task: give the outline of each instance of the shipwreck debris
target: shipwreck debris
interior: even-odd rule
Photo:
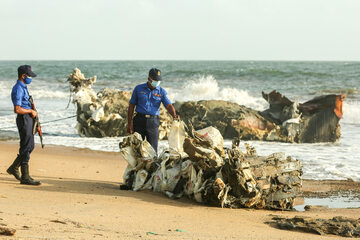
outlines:
[[[299,231],[311,233],[322,235],[327,234],[335,235],[345,237],[360,237],[360,219],[354,219],[342,217],[338,216],[331,219],[326,219],[314,218],[302,216],[297,216],[293,218],[288,218],[280,216],[273,217],[274,222],[273,223],[277,228],[288,230]]]
[[[302,182],[302,168],[300,162],[290,157],[286,157],[284,153],[276,153],[269,156],[258,156],[255,149],[249,145],[246,145],[246,152],[242,152],[239,147],[239,139],[234,139],[232,149],[223,148],[223,139],[219,131],[212,126],[195,132],[189,125],[189,130],[183,142],[183,152],[172,149],[165,149],[158,157],[147,140],[143,141],[137,132],[125,138],[120,144],[121,154],[128,163],[123,178],[125,187],[121,188],[137,191],[147,189],[157,192],[161,192],[172,198],[178,198],[186,196],[200,203],[214,206],[232,208],[260,208],[289,210],[293,208],[294,200],[301,190]]]
[[[335,142],[340,138],[341,130],[339,122],[343,114],[343,107],[344,95],[326,95],[317,97],[304,103],[298,103],[290,100],[275,90],[269,93],[262,93],[264,99],[269,102],[269,108],[264,111],[259,111],[231,102],[219,100],[209,100],[181,102],[175,103],[178,114],[185,123],[191,122],[195,129],[199,130],[211,126],[219,130],[222,136],[227,139],[238,138],[244,140],[276,141],[296,143]],[[125,136],[127,127],[127,112],[131,92],[105,88],[97,93],[91,88],[96,81],[96,77],[86,78],[79,69],[75,68],[73,73],[69,76],[68,80],[73,97],[73,101],[77,106],[77,127],[79,135],[90,137],[102,137]],[[160,116],[159,139],[167,139],[170,129],[172,118],[162,104],[160,110]]]
[[[181,104],[178,111],[183,121],[191,121],[195,129],[201,129],[209,126],[213,126],[219,130],[224,138],[231,139],[235,137],[245,140],[275,141],[297,143],[334,142],[340,138],[341,130],[339,122],[343,113],[342,106],[345,96],[343,95],[326,95],[315,98],[307,102],[300,104],[291,101],[287,98],[274,90],[270,94],[262,93],[264,98],[270,104],[269,109],[261,112],[235,103],[218,100],[191,101]]]
[[[80,136],[93,137],[106,137],[125,136],[127,133],[127,112],[131,95],[131,92],[105,88],[97,93],[92,89],[92,85],[96,82],[96,76],[90,78],[86,78],[77,67],[68,78],[68,82],[70,85],[70,90],[73,94],[73,103],[76,103],[77,107],[77,129]],[[168,125],[171,121],[171,117],[163,106],[160,107],[160,120],[159,135],[160,139],[167,138],[170,128]]]

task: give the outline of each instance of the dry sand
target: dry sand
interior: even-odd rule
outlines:
[[[117,153],[110,153],[53,146],[46,146],[44,150],[37,146],[31,158],[30,171],[33,178],[43,181],[41,186],[29,186],[21,185],[14,177],[7,174],[6,170],[15,157],[18,150],[18,143],[0,142],[0,225],[16,229],[16,235],[11,237],[0,236],[0,239],[207,239],[293,239],[347,239],[342,237],[332,236],[321,236],[308,233],[295,232],[276,229],[265,223],[271,220],[272,215],[294,216],[299,215],[327,218],[339,215],[358,219],[360,215],[360,209],[333,209],[305,212],[289,212],[241,209],[225,209],[204,206],[186,199],[172,200],[161,194],[146,191],[138,192],[118,190],[126,163]],[[306,181],[303,188],[310,193],[322,188],[327,189],[326,182]]]

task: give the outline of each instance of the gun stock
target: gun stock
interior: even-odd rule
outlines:
[[[35,135],[37,131],[38,135],[39,134],[41,145],[42,148],[44,148],[42,133],[41,126],[40,122],[38,117],[37,116],[34,120],[33,135]],[[29,100],[32,106],[32,109],[36,111],[35,105],[33,99],[31,95],[29,99]]]

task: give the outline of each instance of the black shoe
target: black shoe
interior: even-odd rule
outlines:
[[[21,178],[20,173],[18,168],[20,167],[20,161],[19,154],[12,164],[7,170],[7,173],[14,176],[17,180],[21,181]]]
[[[21,182],[20,182],[21,184],[30,185],[39,185],[42,183],[39,181],[37,181],[33,179],[29,176],[29,166],[27,165],[22,165],[21,168],[21,174],[22,174],[21,178]]]

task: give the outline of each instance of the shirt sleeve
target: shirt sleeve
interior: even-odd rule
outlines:
[[[172,103],[168,97],[167,98],[167,94],[166,90],[162,89],[163,90],[162,93],[162,102],[165,107],[170,104]]]
[[[19,88],[15,88],[15,90],[14,88],[11,95],[12,97],[12,101],[14,106],[21,106],[22,104],[22,100],[24,96],[24,92],[23,90]]]
[[[130,99],[129,103],[136,105],[137,105],[138,101],[137,91],[137,87],[135,87],[132,93],[131,99]]]

